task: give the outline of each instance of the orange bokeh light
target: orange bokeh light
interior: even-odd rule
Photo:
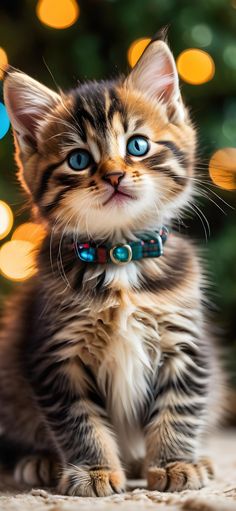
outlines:
[[[212,79],[215,73],[215,65],[213,60],[211,56],[206,52],[202,50],[198,49],[187,49],[180,54],[177,59],[177,66],[178,72],[181,78],[186,82],[195,85],[199,85],[209,81]]]
[[[0,47],[0,79],[2,79],[4,74],[4,71],[6,67],[8,64],[8,58],[6,53],[4,49]]]
[[[33,275],[36,271],[33,251],[34,245],[28,241],[12,240],[3,245],[0,250],[0,270],[5,277],[11,280],[16,281],[23,281],[27,279]]]
[[[6,237],[10,231],[12,227],[13,223],[13,214],[11,208],[4,201],[0,201],[0,240]]]
[[[148,44],[150,43],[151,39],[149,38],[141,38],[136,40],[129,46],[127,57],[128,55],[128,61],[131,67],[134,67],[137,62],[141,56]]]
[[[43,240],[45,236],[46,232],[42,225],[31,222],[27,222],[27,223],[22,224],[18,227],[15,230],[12,236],[12,240],[17,240],[28,241],[32,243],[36,246],[39,246]]]
[[[236,148],[225,148],[219,150],[214,153],[210,160],[209,165],[209,173],[212,180],[215,184],[224,189],[229,190],[236,190]]]
[[[77,20],[79,16],[79,6],[75,0],[39,0],[37,4],[36,11],[38,17],[41,22],[50,27],[58,29],[64,29],[69,27],[74,24]]]

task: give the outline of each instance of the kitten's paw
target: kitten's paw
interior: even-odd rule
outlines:
[[[14,472],[14,478],[17,483],[21,484],[25,484],[31,486],[51,486],[55,484],[56,475],[58,466],[55,460],[49,457],[44,456],[40,455],[31,455],[23,458],[19,461],[15,467]]]
[[[60,493],[74,496],[95,497],[102,497],[107,496],[124,491],[125,483],[125,476],[121,469],[116,469],[112,470],[107,467],[98,466],[94,467],[77,466],[73,465],[63,469],[63,473],[59,484],[59,488]]]
[[[214,471],[210,460],[206,458],[202,458],[195,464],[179,461],[168,463],[164,468],[152,466],[148,468],[147,476],[148,488],[151,490],[157,490],[162,492],[169,491],[169,492],[180,491],[188,489],[195,490],[199,489],[207,484],[214,476]]]

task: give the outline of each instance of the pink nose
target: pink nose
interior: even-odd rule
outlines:
[[[114,188],[117,188],[120,182],[123,178],[125,175],[125,173],[123,172],[112,172],[108,173],[103,176],[103,180],[110,183]]]

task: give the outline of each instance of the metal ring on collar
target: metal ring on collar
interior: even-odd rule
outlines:
[[[111,261],[115,264],[120,265],[124,265],[128,263],[132,260],[132,248],[127,244],[118,244],[116,245],[110,249],[110,255]],[[118,248],[125,249],[127,252],[127,259],[125,260],[119,259],[115,252],[116,252]]]

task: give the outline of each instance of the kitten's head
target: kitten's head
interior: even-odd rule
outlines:
[[[41,214],[50,226],[56,225],[65,232],[74,232],[95,238],[108,236],[121,232],[135,232],[146,229],[152,229],[174,216],[190,197],[195,145],[195,135],[180,96],[177,71],[173,57],[165,42],[156,40],[151,43],[127,78],[120,78],[114,81],[90,82],[80,85],[68,93],[56,93],[26,75],[11,68],[7,71],[4,86],[4,97],[15,135],[20,178]]]

